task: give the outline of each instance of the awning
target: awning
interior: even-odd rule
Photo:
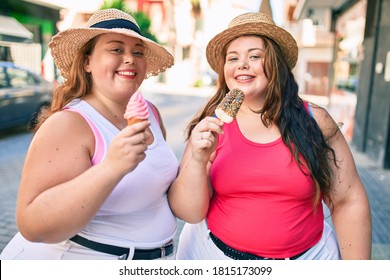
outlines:
[[[0,15],[0,40],[5,41],[19,42],[32,41],[33,37],[33,33],[32,33],[23,25],[15,19],[16,18]]]

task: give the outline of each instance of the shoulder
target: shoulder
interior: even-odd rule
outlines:
[[[74,111],[67,110],[63,110],[58,112],[57,112],[52,115],[47,119],[43,125],[43,127],[48,127],[51,129],[57,130],[57,128],[68,130],[72,130],[80,128],[84,128],[88,125],[83,116],[79,113]]]
[[[63,142],[67,142],[72,145],[83,145],[86,147],[94,147],[94,136],[92,131],[88,124],[82,115],[76,112],[68,111],[65,110],[57,112],[50,116],[41,126],[37,131],[34,138],[38,138],[42,143],[50,142],[55,143]]]
[[[333,135],[338,129],[338,125],[326,109],[316,104],[310,102],[309,104],[311,111],[312,117],[314,118],[324,135],[326,137]]]

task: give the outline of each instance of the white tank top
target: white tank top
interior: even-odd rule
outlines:
[[[174,154],[164,139],[158,123],[149,105],[151,128],[155,141],[147,148],[146,157],[134,170],[123,177],[92,220],[79,234],[84,237],[98,242],[125,247],[133,246],[137,248],[154,248],[163,245],[174,237],[176,230],[176,219],[170,209],[167,198],[167,191],[171,183],[177,175],[178,169],[178,162]],[[66,109],[80,113],[88,123],[95,136],[95,153],[92,159],[94,165],[99,163],[105,156],[112,138],[119,133],[118,129],[85,101],[78,99],[70,103]]]

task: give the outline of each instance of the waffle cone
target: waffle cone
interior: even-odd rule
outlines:
[[[144,120],[135,117],[131,117],[133,118],[128,119],[128,125],[132,125],[140,122]]]

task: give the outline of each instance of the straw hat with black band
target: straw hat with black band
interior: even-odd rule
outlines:
[[[277,26],[268,16],[262,13],[245,13],[234,18],[230,23],[227,29],[218,34],[213,38],[209,42],[206,49],[206,55],[208,62],[213,70],[217,72],[219,67],[219,64],[224,62],[224,55],[223,50],[231,41],[241,36],[250,35],[261,35],[270,38],[280,47],[290,69],[291,70],[295,67],[298,56],[298,47],[296,42],[292,35],[282,28]]]
[[[134,18],[127,13],[116,9],[101,10],[92,15],[84,28],[72,28],[60,32],[54,36],[49,44],[50,49],[55,62],[62,75],[66,79],[69,77],[72,64],[77,52],[91,39],[99,35],[107,33],[115,33],[141,39],[146,46],[145,54],[146,62],[146,77],[153,76],[163,72],[174,64],[173,56],[162,46],[147,38],[142,35],[139,27]]]

